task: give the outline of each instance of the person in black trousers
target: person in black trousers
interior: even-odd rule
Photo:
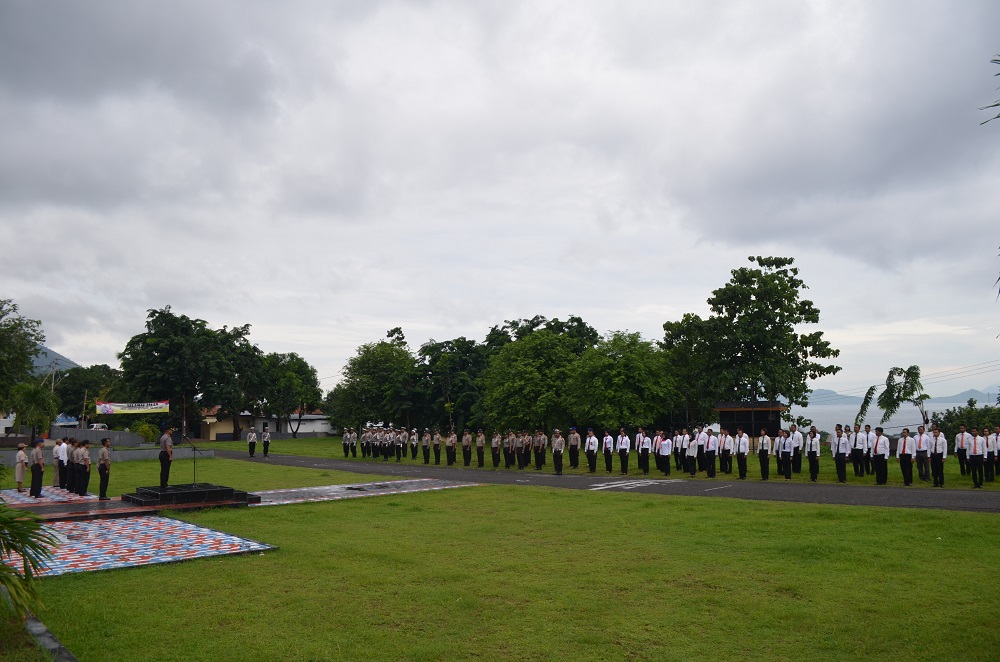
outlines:
[[[790,481],[792,473],[792,456],[795,443],[789,435],[788,431],[782,430],[780,438],[781,456],[781,470],[786,481]]]
[[[37,498],[42,498],[42,489],[44,469],[44,455],[43,451],[44,443],[43,439],[36,439],[35,446],[32,450],[30,456],[31,483],[29,492],[30,496]]]
[[[819,470],[820,441],[818,433],[814,430],[810,430],[806,442],[806,453],[809,465],[810,477],[810,482],[817,482],[818,478]]]
[[[159,460],[161,466],[160,479],[160,485],[161,489],[167,488],[169,479],[170,468],[172,461],[172,440],[171,435],[175,428],[168,426],[165,430],[159,441],[160,445]]]
[[[841,425],[837,424],[835,428],[835,436],[829,440],[831,451],[834,458],[839,483],[846,483],[847,477],[847,461],[849,453],[852,451],[849,437],[845,434]]]
[[[110,471],[111,460],[110,447],[110,438],[105,438],[101,439],[102,447],[99,454],[98,466],[98,470],[100,482],[99,493],[99,501],[109,500],[107,493]]]
[[[90,441],[86,439],[82,443],[81,461],[80,470],[80,477],[77,494],[81,496],[86,496],[89,485],[91,464],[90,449]]]
[[[602,442],[602,449],[605,460],[606,472],[611,473],[613,469],[614,439],[610,434],[609,430],[605,430]]]
[[[967,448],[968,453],[967,457],[968,471],[972,478],[974,488],[982,488],[984,480],[985,439],[979,436],[977,428],[971,428],[972,443]]]
[[[760,435],[758,441],[758,457],[762,482],[769,480],[769,463],[772,452],[772,441],[768,435],[766,428],[761,428]]]
[[[899,462],[904,484],[904,486],[911,486],[913,481],[913,465],[915,461],[914,453],[915,445],[915,440],[910,438],[908,428],[903,428],[901,437],[897,442],[897,461]]]

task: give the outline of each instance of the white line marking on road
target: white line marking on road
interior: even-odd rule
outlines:
[[[629,490],[647,486],[669,483],[684,482],[682,479],[660,480],[641,479],[639,480],[624,480],[605,483],[595,484],[589,487],[589,490],[594,491],[619,488]]]
[[[710,491],[732,487],[731,483],[730,485],[726,485],[718,487],[710,488],[703,491]]]

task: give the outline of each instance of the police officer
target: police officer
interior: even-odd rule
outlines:
[[[171,434],[174,430],[173,426],[168,426],[165,430],[159,441],[160,446],[159,461],[161,466],[160,479],[160,486],[163,490],[168,486],[170,468],[172,461],[172,441]]]
[[[77,494],[81,496],[86,496],[89,485],[91,462],[89,446],[91,441],[84,439],[80,451],[81,464],[80,473],[81,480],[79,481]]]
[[[350,438],[351,440],[350,428],[345,428],[343,436],[342,443],[344,458],[348,458],[350,453]]]
[[[29,492],[30,496],[37,498],[42,498],[42,493],[44,466],[44,455],[43,450],[44,444],[44,440],[39,438],[35,440],[35,444],[30,454],[30,459],[31,481]]]
[[[472,438],[471,434],[468,430],[464,430],[461,443],[462,443],[463,462],[465,467],[469,467],[471,465],[472,451]]]
[[[563,459],[563,453],[565,445],[565,441],[559,429],[555,429],[553,432],[552,443],[552,454],[555,471],[555,475],[562,475]]]
[[[248,431],[247,435],[248,451],[251,458],[255,456],[255,452],[257,440],[257,437],[255,429],[251,427]]]
[[[410,432],[410,441],[411,459],[416,461],[418,453],[418,443],[419,439],[418,434],[416,428],[412,428]]]
[[[477,464],[478,468],[484,468],[485,450],[485,435],[482,429],[479,429],[477,433],[475,442],[476,450]]]
[[[567,442],[569,452],[570,466],[573,470],[579,468],[579,456],[581,441],[581,437],[577,432],[575,427],[571,427]]]
[[[98,461],[98,470],[100,483],[99,486],[99,501],[109,500],[107,493],[111,464],[110,438],[105,437],[101,441],[102,447],[99,452]]]
[[[491,439],[491,457],[494,470],[498,469],[500,464],[501,453],[503,441],[502,436],[499,432],[494,432]]]
[[[426,466],[430,461],[430,455],[431,435],[429,429],[425,428],[424,432],[421,438],[421,444],[424,463]]]

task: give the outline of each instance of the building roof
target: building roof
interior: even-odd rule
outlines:
[[[788,409],[786,404],[776,401],[758,401],[754,402],[748,401],[728,401],[718,403],[714,409],[716,411],[783,411]]]

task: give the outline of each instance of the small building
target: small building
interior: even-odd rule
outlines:
[[[737,427],[741,427],[750,437],[758,436],[762,428],[767,430],[767,435],[773,438],[778,435],[781,428],[781,414],[789,408],[784,403],[773,401],[764,401],[746,402],[732,401],[718,403],[714,410],[718,415],[719,425],[734,433]]]

